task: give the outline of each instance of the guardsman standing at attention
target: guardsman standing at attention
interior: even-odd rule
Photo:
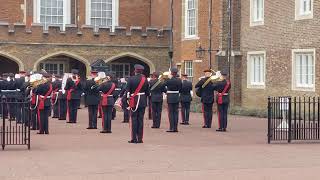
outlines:
[[[65,89],[67,92],[67,97],[68,105],[67,103],[69,117],[69,121],[66,123],[76,123],[77,121],[77,113],[80,102],[82,92],[84,91],[80,82],[79,71],[75,69],[71,72],[72,74],[72,78],[69,78],[67,81]]]
[[[131,139],[128,143],[143,143],[143,135],[144,119],[145,109],[147,105],[147,98],[149,95],[149,85],[146,77],[142,74],[144,70],[144,66],[137,64],[134,66],[135,70],[135,75],[131,77],[128,79],[127,88],[126,88],[128,93],[129,101],[129,106],[131,110]]]
[[[61,89],[62,83],[63,82],[59,79],[62,78],[58,75],[57,75],[53,77],[52,78],[52,83],[53,89],[51,99],[53,107],[53,114],[52,118],[59,118],[59,100],[58,102],[59,89]]]
[[[227,128],[227,121],[228,109],[230,101],[229,92],[231,88],[231,84],[229,79],[227,78],[228,74],[228,70],[224,70],[220,72],[222,76],[221,76],[220,80],[214,83],[215,89],[217,92],[217,101],[216,99],[218,110],[218,116],[219,128],[215,131],[225,132]]]
[[[116,89],[116,85],[112,80],[110,76],[111,75],[107,76],[105,81],[99,86],[98,90],[102,92],[101,94],[101,98],[102,118],[102,124],[103,130],[99,132],[101,133],[112,133],[111,128],[112,114],[115,102],[116,95],[114,95],[115,89]]]
[[[127,80],[129,79],[122,78],[121,81],[121,91],[119,97],[120,95],[121,101],[121,106],[123,111],[124,117],[122,123],[129,123],[130,115],[128,107],[129,107],[128,104],[127,99],[128,101],[127,96],[127,90],[126,92]]]
[[[59,90],[58,97],[59,113],[59,118],[57,119],[62,120],[66,120],[67,112],[67,94],[65,90],[66,89],[62,89],[62,78],[58,80],[61,81],[61,88]]]
[[[192,82],[187,79],[188,75],[186,74],[182,74],[182,87],[180,91],[180,97],[181,109],[182,123],[179,124],[185,125],[189,125],[189,121],[190,107],[192,99],[192,94],[191,96],[193,85],[192,87]]]
[[[204,71],[205,75],[205,77],[200,79],[200,80],[195,86],[195,88],[200,88],[201,94],[202,109],[204,121],[204,124],[202,128],[211,128],[212,123],[212,119],[213,109],[212,111],[214,100],[214,88],[213,83],[212,83],[210,78],[212,74],[212,70],[209,69]]]
[[[162,80],[157,78],[159,78],[159,74],[158,72],[154,72],[152,76],[152,78],[149,82],[150,86],[150,101],[152,109],[152,113],[153,125],[151,128],[160,128],[161,121],[161,117],[163,101],[163,93],[167,92],[166,91],[166,87],[165,87],[163,82],[160,81]]]
[[[165,85],[167,89],[167,93],[168,113],[170,125],[170,129],[166,132],[178,132],[178,122],[179,114],[178,107],[179,109],[180,92],[182,87],[182,83],[180,78],[176,77],[178,76],[178,69],[175,67],[174,67],[170,69],[172,77],[165,81],[164,85]]]
[[[38,100],[37,115],[39,119],[40,131],[38,134],[49,134],[49,124],[48,120],[50,111],[51,109],[51,98],[50,96],[52,92],[52,85],[51,83],[48,79],[50,78],[50,74],[47,73],[43,73],[43,76],[45,83],[39,85],[34,89],[34,93],[38,96]]]
[[[16,119],[17,123],[21,123],[24,122],[24,117],[21,116],[24,115],[23,110],[23,104],[21,102],[24,102],[25,93],[22,89],[25,82],[25,76],[26,72],[24,71],[20,71],[15,80],[16,82],[15,84],[17,92],[16,93],[16,101],[21,103],[16,104]]]
[[[85,89],[84,89],[86,96],[86,103],[88,107],[89,123],[87,130],[88,129],[97,129],[97,120],[98,106],[100,102],[100,94],[98,89],[98,85],[95,81],[96,76],[97,78],[98,72],[96,71],[91,71],[91,79],[88,79],[85,84]]]

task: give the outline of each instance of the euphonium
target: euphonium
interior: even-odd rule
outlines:
[[[156,88],[160,83],[168,79],[169,79],[170,73],[168,70],[167,72],[163,72],[159,77],[157,82],[152,86],[150,90],[152,90]]]

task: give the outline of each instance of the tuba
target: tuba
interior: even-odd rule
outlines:
[[[97,88],[97,87],[106,82],[110,80],[110,77],[108,76],[106,76],[105,72],[98,72],[98,75],[95,79],[94,77],[94,81],[97,83],[90,88],[92,89]]]
[[[45,78],[44,78],[42,74],[32,74],[30,77],[30,85],[32,89],[36,88],[40,85],[48,82],[49,81]]]

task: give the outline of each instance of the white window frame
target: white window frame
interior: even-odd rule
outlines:
[[[247,53],[247,88],[264,89],[265,89],[266,79],[266,51],[251,51]],[[251,57],[253,56],[262,56],[263,58],[263,67],[262,71],[263,82],[257,83],[258,82],[253,82],[251,78],[252,69],[253,69],[251,61],[252,61]]]
[[[315,66],[316,68],[316,50],[314,49],[293,49],[292,52],[292,90],[299,91],[310,91],[314,92],[315,91],[316,75]],[[299,54],[312,54],[313,56],[313,83],[311,86],[305,85],[301,85],[297,84],[297,80],[296,63],[296,55]]]
[[[119,0],[112,0],[112,18],[113,16],[112,21],[112,31],[114,31],[115,27],[119,25]],[[86,25],[92,26],[91,25],[91,0],[86,0]]]
[[[198,39],[198,0],[194,0],[195,6],[195,34],[191,35],[190,36],[189,31],[188,14],[188,0],[184,0],[184,39]]]
[[[71,24],[71,0],[63,0],[63,20],[62,29],[65,30],[65,25],[67,24]],[[40,19],[40,10],[41,12],[40,1],[42,0],[33,0],[33,22],[41,24]],[[47,28],[46,26],[45,28]]]
[[[259,1],[262,1],[262,5],[261,10],[262,11],[260,15],[261,17],[261,19],[256,20],[255,17],[255,13],[257,12],[257,8],[259,7],[255,7],[255,2],[259,0],[250,0],[250,26],[255,26],[264,25],[264,15],[265,7],[264,9],[265,0],[261,0]]]
[[[184,63],[184,73],[188,75],[188,79],[190,80],[193,79],[194,73],[194,64],[193,60],[185,60]],[[191,67],[187,67],[188,62],[189,63],[191,64]],[[188,69],[191,73],[191,76],[188,72]]]
[[[313,17],[314,1],[315,0],[295,0],[295,20],[312,19]],[[306,5],[308,6],[306,8],[312,9],[309,11],[303,12],[302,8],[303,9],[304,8],[303,3],[309,1],[310,1],[309,7],[307,3]]]
[[[63,67],[62,72],[65,73],[66,71],[66,63],[65,62],[57,61],[53,61],[56,59],[50,59],[50,61],[44,62],[39,63],[43,65],[43,69],[45,69],[45,66],[49,64],[56,64],[58,68],[58,72],[60,70],[60,66],[62,63]],[[64,74],[59,74],[62,75]]]
[[[113,70],[112,67],[113,65],[118,66],[122,66],[123,70],[123,75],[121,76],[126,77],[130,77],[131,67],[130,68],[130,63],[110,63],[110,70],[114,72],[115,73],[117,72]],[[128,66],[129,67],[128,72],[128,73],[126,76],[125,66]]]

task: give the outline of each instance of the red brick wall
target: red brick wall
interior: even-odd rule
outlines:
[[[170,25],[170,0],[150,0],[152,1],[151,12],[151,26],[154,27],[169,27]]]
[[[0,0],[0,21],[5,21],[13,23],[18,22],[23,22],[23,20],[24,14],[22,9],[21,11],[21,4],[24,4],[24,0]]]
[[[140,26],[145,27],[150,25],[150,12],[149,10],[151,6],[150,5],[150,0],[119,0],[119,25],[127,27],[132,26]]]

